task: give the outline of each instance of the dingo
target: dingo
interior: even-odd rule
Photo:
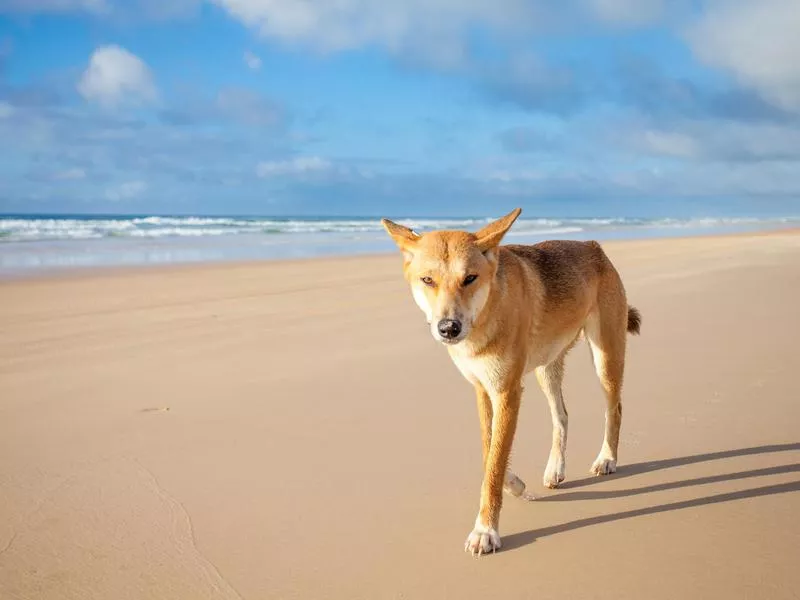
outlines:
[[[553,425],[552,446],[543,479],[545,487],[556,488],[564,479],[568,418],[562,395],[563,360],[583,332],[589,343],[597,373],[606,395],[605,433],[601,451],[591,467],[591,474],[605,475],[616,471],[621,412],[621,397],[627,332],[639,334],[641,318],[638,310],[628,305],[621,278],[597,241],[548,241],[533,245],[498,245],[521,211],[517,209],[474,234],[461,231],[433,231],[423,235],[383,218],[382,224],[404,254],[404,272],[417,305],[425,312],[434,339],[446,345],[450,356],[465,378],[475,386],[482,437],[484,474],[477,517],[464,549],[478,556],[501,548],[498,527],[503,488],[512,495],[533,499],[525,491],[525,484],[507,469],[522,393],[522,378],[533,370],[550,406]]]

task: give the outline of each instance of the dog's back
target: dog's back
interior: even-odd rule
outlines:
[[[532,267],[545,289],[547,297],[556,300],[573,295],[576,288],[583,286],[600,276],[609,266],[610,262],[597,242],[587,242],[568,240],[553,240],[531,245],[511,245],[501,246],[501,267],[505,258],[516,257]]]
[[[550,240],[531,245],[501,245],[500,268],[508,270],[512,263],[518,260],[532,269],[541,285],[545,303],[551,310],[555,310],[559,305],[579,297],[587,290],[597,291],[605,296],[605,300],[626,303],[624,289],[619,274],[599,243],[595,241],[557,240]],[[639,333],[641,317],[638,310],[628,306],[628,325],[627,330],[631,333]]]

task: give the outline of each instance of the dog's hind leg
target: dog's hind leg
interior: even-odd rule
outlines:
[[[491,445],[491,438],[493,411],[491,400],[489,395],[482,386],[478,382],[475,386],[479,419],[481,429],[483,466],[484,470]],[[503,490],[507,493],[515,497],[531,500],[535,499],[533,495],[526,492],[526,484],[508,468],[505,474],[503,486]]]
[[[547,465],[543,478],[544,487],[555,488],[565,479],[565,458],[568,423],[568,414],[564,402],[562,392],[562,385],[564,366],[564,353],[550,364],[537,368],[535,372],[538,382],[548,401],[550,408],[553,426],[552,445]]]
[[[608,302],[602,303],[587,320],[585,328],[586,337],[589,343],[596,372],[605,393],[606,403],[604,440],[597,458],[591,466],[590,473],[597,475],[604,475],[616,472],[622,412],[621,395],[624,371],[628,308],[623,297],[607,298]]]

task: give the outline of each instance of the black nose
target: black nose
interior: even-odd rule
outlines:
[[[462,325],[460,321],[451,319],[443,319],[438,322],[437,327],[438,331],[443,338],[448,339],[456,338],[460,333],[462,329]]]

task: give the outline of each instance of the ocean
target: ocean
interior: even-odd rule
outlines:
[[[10,215],[0,215],[0,276],[83,267],[114,266],[268,259],[303,258],[322,256],[381,253],[394,251],[394,246],[376,217],[329,218],[325,217],[272,218],[268,217],[65,215]],[[555,238],[607,240],[731,233],[799,226],[800,215],[777,218],[693,218],[689,219],[583,218],[519,218],[505,240],[510,243],[530,243]],[[399,218],[394,220],[420,231],[455,228],[475,231],[498,215],[485,218]]]

